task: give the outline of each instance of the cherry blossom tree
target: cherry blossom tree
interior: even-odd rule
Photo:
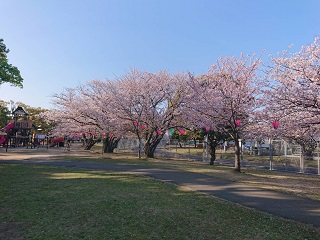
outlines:
[[[319,95],[320,89],[320,46],[319,39],[315,38],[314,42],[308,46],[303,46],[300,51],[292,54],[288,50],[278,54],[278,57],[273,57],[271,69],[269,72],[270,84],[270,95],[273,101],[278,103],[277,109],[293,113],[307,114],[309,123],[318,125],[320,122],[319,116],[320,110],[320,99]]]
[[[208,75],[202,75],[194,77],[193,75],[189,74],[189,78],[187,83],[188,89],[185,99],[186,103],[187,103],[184,110],[183,121],[184,125],[188,128],[196,129],[201,131],[202,135],[206,136],[206,144],[208,144],[210,156],[210,165],[214,165],[216,158],[216,148],[220,143],[225,141],[228,137],[224,132],[224,125],[219,122],[218,116],[221,100],[218,91],[214,82]]]
[[[104,152],[112,153],[116,147],[121,138],[126,134],[128,127],[124,122],[120,121],[113,116],[113,109],[111,106],[112,95],[109,89],[104,86],[106,86],[104,82],[96,80],[94,80],[81,87],[80,91],[84,98],[92,102],[95,108],[93,113],[88,112],[90,113],[87,115],[95,118],[97,125],[100,130],[100,134],[102,137]]]
[[[163,71],[156,74],[148,73],[133,69],[127,74],[112,82],[106,82],[107,88],[111,91],[113,102],[112,100],[113,115],[118,121],[122,121],[131,126],[133,132],[137,137],[139,141],[139,156],[140,158],[141,140],[144,139],[144,154],[148,157],[154,157],[155,150],[168,129],[173,128],[179,125],[177,121],[180,114],[183,103],[184,91],[183,84],[188,75],[184,74],[177,74],[173,75]]]
[[[302,156],[305,157],[311,156],[312,153],[316,146],[316,139],[320,134],[319,130],[319,126],[310,122],[310,119],[314,119],[313,112],[302,112],[294,110],[291,108],[287,108],[283,105],[281,101],[274,101],[275,90],[267,91],[268,95],[266,93],[263,98],[266,103],[266,107],[261,110],[259,114],[256,114],[256,118],[258,119],[257,123],[254,127],[255,134],[254,134],[256,138],[265,139],[269,138],[271,142],[273,139],[280,139],[298,144],[301,146]]]
[[[271,102],[271,104],[261,111],[260,116],[260,121],[256,124],[254,128],[255,132],[255,137],[262,139],[269,139],[271,148],[272,146],[272,141],[276,139],[280,139],[290,143],[298,144],[301,148],[301,154],[302,160],[312,157],[312,152],[316,149],[317,145],[317,140],[320,133],[318,125],[313,124],[309,124],[308,120],[310,115],[313,113],[306,113],[302,115],[296,112],[287,111],[279,104],[275,104],[275,102]],[[277,112],[276,105],[279,105]],[[272,155],[272,148],[270,153]]]
[[[183,102],[183,84],[188,75],[184,74],[178,74],[172,75],[166,72],[160,72],[156,74],[142,72],[134,69],[129,73],[115,80],[97,81],[99,80],[92,81],[75,89],[68,89],[61,93],[54,96],[56,109],[47,114],[47,118],[56,122],[60,129],[67,129],[71,126],[75,127],[88,129],[90,133],[99,131],[103,136],[106,144],[106,151],[111,151],[125,132],[132,132],[137,136],[141,145],[141,139],[144,139],[144,152],[147,157],[153,157],[157,146],[160,142],[168,129],[179,125],[177,122]],[[86,148],[89,148],[96,142],[92,141]],[[141,147],[139,145],[139,157]]]
[[[272,63],[268,72],[269,84],[269,88],[264,90],[264,102],[265,107],[262,112],[263,119],[267,120],[269,123],[276,120],[280,122],[280,126],[276,132],[278,137],[289,141],[293,141],[301,145],[303,155],[310,154],[315,145],[314,139],[319,136],[320,110],[319,94],[320,86],[320,48],[319,39],[315,38],[314,42],[307,46],[303,46],[299,52],[292,53],[288,50],[279,53],[277,57],[272,57],[271,61]],[[260,131],[267,136],[268,131]]]
[[[90,149],[96,142],[94,135],[90,132],[96,132],[91,129],[96,129],[95,121],[92,117],[88,118],[84,113],[86,109],[85,105],[82,104],[83,100],[77,89],[73,89],[69,88],[59,94],[54,94],[54,103],[56,108],[45,113],[43,116],[49,122],[53,123],[54,127],[51,132],[53,136],[63,136],[68,135],[71,133],[76,133],[82,136],[85,141],[85,149]],[[85,104],[89,104],[87,101]]]
[[[195,99],[194,104],[190,105],[192,109],[206,121],[207,126],[219,132],[223,131],[231,136],[235,143],[235,170],[240,172],[240,139],[244,139],[247,127],[252,124],[252,117],[258,107],[257,99],[259,98],[261,86],[261,82],[257,81],[260,79],[257,73],[258,68],[262,61],[254,56],[252,57],[242,55],[239,59],[232,57],[219,58],[217,62],[210,67],[208,74],[202,76],[198,78],[192,77],[189,83],[190,88],[194,91],[192,98]]]
[[[72,129],[73,132],[81,133],[81,136],[86,140],[85,149],[88,150],[100,139],[102,139],[104,148],[104,152],[113,152],[114,149],[124,133],[124,131],[119,131],[120,127],[118,122],[113,121],[111,117],[111,110],[108,104],[105,104],[109,98],[106,91],[102,91],[101,84],[99,81],[91,81],[86,84],[73,89],[67,89],[63,92],[54,96],[56,109],[48,112],[46,116],[48,120],[56,122],[56,133],[59,128],[60,135],[62,132],[67,133]]]

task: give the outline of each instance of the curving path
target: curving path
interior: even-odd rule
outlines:
[[[223,199],[265,212],[300,222],[314,225],[316,227],[320,227],[320,201],[312,200],[294,196],[289,194],[273,191],[261,189],[247,185],[217,178],[197,173],[186,172],[178,170],[162,169],[143,166],[116,164],[112,164],[93,162],[73,161],[51,160],[45,158],[17,160],[0,160],[0,163],[15,164],[40,164],[54,166],[59,166],[97,170],[105,170],[118,171],[143,175],[181,186],[187,187],[192,190],[218,197]]]

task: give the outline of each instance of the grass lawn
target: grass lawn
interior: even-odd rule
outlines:
[[[70,168],[24,165],[12,165],[0,164],[0,239],[164,239],[320,239],[320,229],[276,217],[205,195],[194,193],[170,184],[144,177],[119,173],[102,171],[79,170]]]

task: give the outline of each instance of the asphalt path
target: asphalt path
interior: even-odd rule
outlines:
[[[249,185],[243,184],[208,176],[202,174],[170,169],[155,168],[144,166],[120,164],[112,164],[96,162],[72,161],[52,160],[31,159],[33,160],[0,160],[0,163],[15,164],[37,164],[53,166],[59,166],[75,168],[80,168],[94,170],[102,170],[119,171],[134,174],[138,174],[150,177],[181,186],[183,186],[195,191],[230,201],[247,207],[252,208],[288,219],[294,220],[302,223],[311,224],[316,227],[320,227],[320,201],[303,198],[280,192],[257,188]]]

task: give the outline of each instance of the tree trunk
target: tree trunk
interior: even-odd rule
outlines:
[[[241,156],[241,152],[240,145],[238,139],[235,139],[235,168],[234,170],[238,172],[242,171],[241,170],[240,166]]]
[[[153,141],[148,142],[148,141],[145,143],[144,148],[144,152],[146,157],[149,158],[154,158],[154,155],[156,148],[160,142],[162,138],[158,138]]]
[[[212,147],[210,143],[210,165],[214,165],[214,163],[216,159],[216,147],[215,143]]]
[[[141,156],[141,139],[139,136],[138,141],[139,141],[138,148],[138,157],[140,160]]]
[[[85,144],[84,150],[89,150],[94,146],[97,141],[91,138],[86,141],[86,146]]]
[[[210,157],[210,165],[214,165],[214,163],[216,159],[216,147],[218,143],[216,138],[215,137],[214,131],[213,134],[208,134],[207,137],[208,137],[207,139],[209,147]]]
[[[146,150],[145,148],[145,156],[149,158],[154,158],[154,154],[155,150],[154,148],[150,146],[150,148],[149,146]]]
[[[104,138],[103,141],[103,152],[106,153],[113,153],[113,152],[117,145],[119,141],[120,140],[115,138],[111,137],[113,138]]]
[[[215,159],[216,161],[216,148],[218,145],[218,140],[216,136],[216,132],[214,131],[210,131],[207,135],[207,139],[209,147],[210,157],[210,165],[214,165]]]

